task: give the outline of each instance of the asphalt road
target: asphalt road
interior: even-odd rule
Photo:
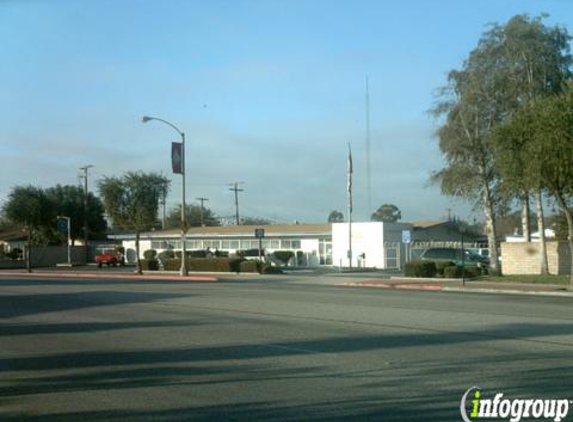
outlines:
[[[159,421],[192,420],[441,421],[460,421],[459,404],[464,391],[477,384],[485,397],[502,391],[507,397],[573,398],[573,298],[560,298],[347,288],[330,286],[321,278],[299,278],[292,284],[288,277],[225,283],[132,282],[97,280],[0,280],[0,421]]]

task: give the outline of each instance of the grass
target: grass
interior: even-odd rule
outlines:
[[[570,285],[570,277],[566,275],[506,275],[504,276],[482,276],[475,280],[479,281],[496,282],[519,283],[544,284],[565,285]]]

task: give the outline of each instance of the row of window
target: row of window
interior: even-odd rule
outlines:
[[[259,240],[215,240],[211,239],[205,240],[196,240],[190,239],[186,241],[186,249],[190,250],[197,249],[205,249],[209,248],[213,250],[238,250],[255,249],[259,248]],[[271,249],[278,250],[282,249],[291,250],[301,248],[301,240],[263,239],[261,245],[263,249]],[[181,240],[151,240],[151,248],[156,250],[167,249],[181,249]]]

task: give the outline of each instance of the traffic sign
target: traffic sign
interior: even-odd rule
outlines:
[[[255,231],[255,238],[260,239],[264,238],[265,236],[265,230],[261,228],[256,228]]]
[[[411,231],[407,230],[402,230],[402,243],[408,244],[411,243]]]

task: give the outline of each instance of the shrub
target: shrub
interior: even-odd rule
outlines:
[[[421,260],[417,261],[411,261],[406,263],[404,267],[405,272],[405,276],[412,277],[434,277],[437,271],[435,262],[431,261],[424,261]]]
[[[14,248],[10,250],[10,251],[7,255],[7,257],[13,260],[17,260],[22,258],[23,257],[23,253],[22,249],[18,248]]]
[[[435,262],[436,268],[436,276],[440,277],[444,277],[445,275],[445,269],[456,265],[454,262],[448,261],[437,261],[439,262]]]
[[[452,278],[461,278],[461,267],[457,266],[452,266],[444,268],[444,277],[449,279]]]
[[[444,278],[462,278],[462,266],[451,266],[444,269]],[[476,266],[468,266],[463,268],[463,273],[465,278],[475,278],[481,275],[481,269]]]
[[[140,261],[141,263],[141,270],[144,271],[157,271],[159,268],[159,263],[157,259],[149,260],[145,259]]]
[[[219,272],[258,272],[257,261],[245,261],[240,258],[193,258],[187,260],[187,267],[190,271]],[[180,270],[181,260],[176,258],[174,259],[168,259],[163,262],[164,270],[171,271]]]
[[[144,251],[143,255],[145,260],[150,261],[155,260],[157,256],[157,251],[153,249],[149,249],[149,250]]]
[[[159,261],[160,260],[163,262],[167,261],[166,260],[175,258],[175,252],[172,250],[165,250],[158,254]]]
[[[272,257],[277,260],[283,263],[283,265],[287,265],[290,260],[294,257],[294,252],[292,251],[283,250],[281,251],[276,251],[272,253]]]

